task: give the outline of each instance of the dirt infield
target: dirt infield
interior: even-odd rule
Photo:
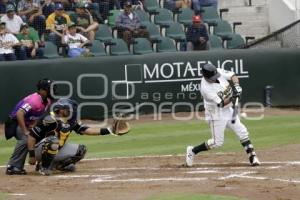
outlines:
[[[299,151],[300,145],[289,145],[282,149],[273,149],[266,151],[258,151],[263,166],[255,167],[249,167],[246,156],[243,152],[238,153],[220,154],[209,153],[197,156],[195,162],[195,166],[191,168],[187,168],[183,166],[184,160],[184,156],[160,156],[125,158],[117,158],[93,160],[85,160],[80,162],[77,167],[77,171],[73,173],[57,173],[48,177],[43,177],[37,174],[32,166],[25,166],[30,173],[26,176],[8,176],[4,175],[5,170],[4,166],[0,168],[0,185],[1,191],[7,193],[7,199],[37,200],[41,199],[88,200],[97,199],[122,200],[126,199],[131,200],[147,199],[151,196],[164,193],[188,193],[229,195],[249,199],[299,199],[300,193],[300,160]]]

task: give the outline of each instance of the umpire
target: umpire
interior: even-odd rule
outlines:
[[[5,135],[7,140],[13,137],[17,138],[17,142],[13,153],[8,163],[6,171],[6,175],[25,175],[24,165],[28,151],[27,146],[27,137],[29,133],[29,129],[35,125],[37,121],[44,113],[50,105],[53,99],[51,96],[50,92],[53,81],[46,78],[41,80],[37,84],[37,92],[31,94],[24,98],[20,101],[18,103],[10,114],[8,119],[5,123]],[[55,94],[55,87],[53,87],[53,91]]]

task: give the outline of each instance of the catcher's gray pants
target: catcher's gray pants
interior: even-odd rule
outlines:
[[[19,126],[18,126],[16,130],[15,138],[17,139],[17,142],[13,153],[8,163],[8,165],[16,167],[19,169],[23,169],[28,151],[27,146],[27,136],[23,134]]]
[[[74,163],[77,162],[84,157],[84,153],[80,159],[76,160],[73,158],[76,157],[78,155],[78,151],[81,145],[77,144],[74,144],[66,143],[58,152],[55,156],[52,162],[51,166],[52,170],[54,168],[59,164],[66,163],[67,165],[70,161]],[[37,144],[36,143],[35,150],[35,156],[37,161],[40,162],[41,162],[43,147],[45,140],[46,139],[44,139]]]

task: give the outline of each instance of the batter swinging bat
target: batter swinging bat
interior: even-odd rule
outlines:
[[[230,121],[234,124],[236,120],[236,118],[238,111],[239,98],[237,97],[235,100],[233,107],[232,121]]]

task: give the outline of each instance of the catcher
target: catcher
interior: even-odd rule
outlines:
[[[106,135],[110,134],[117,135],[122,135],[128,133],[130,129],[128,122],[121,120],[114,120],[112,127],[102,128],[89,127],[78,122],[77,119],[77,102],[70,99],[60,99],[52,105],[50,113],[41,119],[39,123],[34,127],[30,129],[30,133],[28,137],[29,164],[35,165],[37,161],[36,170],[42,175],[51,175],[53,170],[70,171],[75,171],[75,164],[79,161],[84,158],[86,151],[87,151],[85,145],[79,144],[73,144],[67,143],[67,140],[72,131],[81,135]]]

